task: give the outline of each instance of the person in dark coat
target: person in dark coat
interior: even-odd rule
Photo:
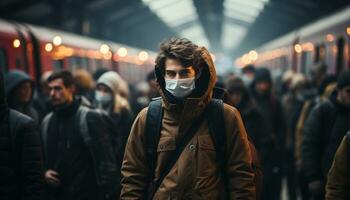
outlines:
[[[284,117],[282,106],[280,100],[274,95],[273,90],[273,84],[271,76],[269,70],[265,68],[258,68],[255,72],[255,76],[250,88],[252,96],[266,121],[267,128],[273,136],[276,142],[274,164],[270,167],[271,171],[265,172],[265,173],[265,177],[271,177],[268,185],[269,191],[262,194],[262,199],[272,200],[276,199],[280,199],[281,185],[283,171],[283,164],[282,160],[285,150],[285,132],[286,127]],[[266,176],[266,173],[270,174]]]
[[[17,70],[13,70],[5,74],[5,79],[6,89],[5,89],[9,107],[22,113],[29,116],[37,123],[39,123],[39,116],[37,112],[33,107],[32,104],[34,83],[30,77],[29,76],[29,75],[22,71]]]
[[[48,189],[49,199],[62,200],[89,200],[116,199],[118,195],[118,190],[120,177],[118,177],[119,171],[117,164],[114,148],[112,144],[111,136],[112,128],[103,114],[94,110],[88,108],[84,105],[74,95],[74,82],[72,74],[67,71],[59,71],[53,73],[48,80],[51,102],[54,108],[53,112],[49,113],[42,122],[42,136],[44,143],[44,149],[46,160],[45,164],[46,166],[45,179],[48,185]]]
[[[95,101],[96,107],[106,111],[111,118],[113,122],[115,129],[118,133],[121,143],[122,147],[121,148],[123,153],[131,128],[132,124],[134,120],[134,115],[127,103],[127,99],[124,99],[119,93],[119,87],[122,81],[121,77],[116,72],[110,71],[102,75],[97,81],[95,93]]]
[[[44,189],[43,168],[43,160],[40,137],[35,123],[31,118],[12,109],[7,106],[5,95],[5,91],[2,72],[0,70],[0,200],[43,200]]]
[[[334,155],[344,135],[350,128],[350,70],[341,73],[338,78],[337,83],[337,90],[333,93],[328,101],[324,101],[318,104],[313,108],[306,121],[304,128],[304,134],[302,143],[301,154],[303,163],[302,167],[306,177],[311,196],[317,199],[324,199],[324,186],[328,171],[332,163]]]

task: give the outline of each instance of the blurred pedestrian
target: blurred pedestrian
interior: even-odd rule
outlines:
[[[72,75],[69,71],[57,71],[52,74],[48,80],[51,102],[54,110],[48,114],[43,121],[42,126],[42,138],[44,142],[44,149],[46,161],[45,171],[45,179],[48,186],[49,199],[60,200],[95,200],[116,199],[119,191],[119,171],[116,159],[116,153],[112,141],[112,128],[106,119],[104,113],[93,110],[83,105],[80,99],[74,95],[74,79]]]
[[[9,107],[31,117],[36,123],[39,123],[39,116],[37,112],[33,107],[32,104],[34,84],[33,80],[31,79],[29,75],[22,71],[17,70],[13,70],[5,74],[5,81],[6,89],[5,87]]]
[[[304,135],[302,143],[302,155],[303,168],[311,195],[315,199],[324,199],[324,189],[327,173],[332,163],[335,152],[344,135],[350,128],[350,71],[345,71],[339,74],[337,82],[337,90],[333,93],[328,101],[321,102],[313,108],[306,121],[304,129]]]
[[[44,200],[43,158],[40,137],[37,126],[31,118],[8,107],[6,99],[3,76],[2,72],[0,70],[0,200]]]

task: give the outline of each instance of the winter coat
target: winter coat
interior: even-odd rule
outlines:
[[[90,109],[86,116],[86,119],[81,120],[81,115],[78,114],[78,109],[83,106],[80,100],[75,99],[71,104],[58,109],[57,108],[50,114],[52,117],[48,120],[47,128],[45,128],[47,117],[43,120],[42,128],[43,132],[44,148],[46,169],[57,171],[62,182],[62,186],[55,188],[50,188],[48,195],[54,199],[75,200],[83,199],[84,200],[90,199],[92,200],[110,197],[114,199],[113,195],[117,195],[115,191],[119,184],[119,175],[115,152],[114,148],[111,141],[111,126],[103,113]],[[87,124],[89,139],[83,134],[82,121]]]
[[[344,135],[350,128],[350,109],[342,105],[336,100],[336,91],[328,101],[321,102],[313,108],[307,119],[303,130],[304,134],[302,145],[302,157],[303,165],[302,167],[305,173],[305,176],[309,182],[316,180],[324,181],[333,160],[334,154]]]
[[[326,200],[342,200],[349,199],[350,197],[350,153],[349,155],[350,149],[349,140],[348,136],[345,136],[342,141],[335,155],[333,163],[331,168],[328,174],[328,178],[326,186]]]
[[[8,102],[9,107],[31,117],[38,125],[39,121],[39,116],[37,112],[32,105],[30,101],[27,105],[23,105],[17,102],[16,103],[13,97],[13,93],[17,87],[21,84],[25,82],[33,82],[31,78],[25,73],[21,71],[17,70],[15,70],[8,72],[5,76],[5,90]],[[34,93],[34,89],[33,87],[33,91]]]
[[[43,160],[40,136],[33,120],[27,116],[20,113],[14,110],[9,110],[8,118],[6,117],[1,121],[0,128],[0,196],[2,200],[39,200],[43,199],[44,186],[43,167]]]
[[[154,196],[154,199],[221,199],[226,190],[222,180],[218,174],[219,168],[216,159],[215,148],[210,136],[207,122],[203,122],[189,143],[184,149],[177,162],[166,176]],[[212,92],[215,82],[216,74],[213,62],[208,51],[203,46],[200,50],[200,55],[204,61],[201,76],[196,82],[196,88],[190,96],[182,103],[174,103],[165,90],[164,77],[158,74],[157,80],[159,85],[159,90],[162,97],[162,104],[164,111],[161,133],[157,152],[157,160],[155,168],[155,179],[158,179],[160,174],[169,158],[170,153],[175,150],[177,141],[181,138],[183,133],[190,127],[193,120],[201,114],[212,98]],[[231,199],[246,199],[256,199],[254,179],[254,174],[251,165],[252,159],[246,132],[241,118],[239,113],[234,107],[224,104],[224,117],[226,126],[227,144],[227,172],[229,185],[227,185],[229,193]],[[150,182],[150,173],[147,163],[147,158],[145,152],[145,128],[147,109],[146,107],[138,115],[133,125],[126,147],[122,168],[122,186],[121,199],[141,199],[146,197],[144,195]]]

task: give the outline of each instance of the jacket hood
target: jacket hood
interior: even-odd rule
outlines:
[[[198,55],[203,59],[201,66],[197,66],[201,69],[201,74],[197,79],[195,83],[195,88],[191,95],[184,100],[183,102],[179,103],[174,103],[174,101],[171,101],[171,95],[166,93],[165,84],[165,80],[162,74],[160,69],[156,65],[155,70],[159,92],[162,98],[164,108],[166,113],[173,119],[170,120],[179,120],[179,132],[186,130],[190,125],[192,120],[200,115],[211,100],[213,91],[216,81],[216,73],[214,64],[211,58],[210,54],[206,48],[202,47],[198,47]]]
[[[8,72],[5,76],[5,86],[6,84],[5,92],[7,97],[9,97],[9,96],[14,89],[22,83],[25,82],[29,81],[29,82],[33,83],[32,79],[29,76],[29,75],[22,71],[16,70],[15,70]]]
[[[185,110],[189,109],[195,111],[201,111],[210,101],[212,97],[212,92],[216,82],[216,72],[215,67],[209,52],[205,47],[199,47],[198,51],[200,51],[198,55],[202,58],[204,62],[198,62],[203,66],[199,66],[201,73],[198,79],[196,79],[195,88],[191,95],[184,100],[182,107]],[[165,80],[158,66],[156,66],[155,69],[157,81],[159,88],[159,92],[162,97],[164,104],[165,108],[169,109],[175,107],[179,107],[179,105],[175,105],[169,98],[166,94],[165,84]]]

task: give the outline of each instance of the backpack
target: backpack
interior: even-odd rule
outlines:
[[[224,119],[224,104],[222,100],[213,98],[208,105],[209,109],[208,120],[209,132],[215,147],[216,153],[217,163],[220,171],[220,175],[223,180],[226,187],[226,199],[229,199],[228,184],[229,184],[226,173],[225,168],[227,162],[226,157],[226,135]],[[151,180],[153,180],[156,165],[157,155],[157,149],[160,137],[160,133],[162,126],[163,111],[162,106],[161,99],[160,97],[155,99],[149,104],[146,121],[145,135],[146,141],[146,154],[150,171],[152,172]],[[257,199],[259,199],[261,191],[262,183],[262,173],[260,165],[260,160],[257,151],[250,138],[248,136],[249,142],[249,146],[251,151],[252,159],[252,167],[254,171],[255,177],[254,181],[256,186]],[[213,94],[221,98],[225,97],[225,92],[219,89],[215,89]],[[161,177],[167,175],[161,173]]]
[[[80,105],[76,114],[75,120],[79,125],[80,131],[79,131],[83,140],[85,145],[87,146],[91,146],[91,136],[89,132],[89,128],[87,118],[88,113],[90,112],[91,108],[87,107],[88,106]],[[120,141],[118,135],[111,125],[109,128],[111,131],[110,137],[113,149],[113,152],[115,156],[117,163],[116,163],[118,168],[120,169],[121,161]],[[53,114],[51,111],[44,119],[42,123],[42,137],[44,149],[46,149],[47,143],[46,145],[49,124],[53,116]],[[100,115],[106,122],[109,126],[112,123],[110,118],[109,118],[108,114],[101,110],[95,110],[93,111],[97,111]],[[119,195],[121,189],[119,185],[116,185],[114,190],[116,193],[115,197],[116,196],[120,196]],[[103,196],[104,199],[109,199],[114,198],[114,194],[108,194]],[[120,174],[118,174],[118,178],[120,178]]]

